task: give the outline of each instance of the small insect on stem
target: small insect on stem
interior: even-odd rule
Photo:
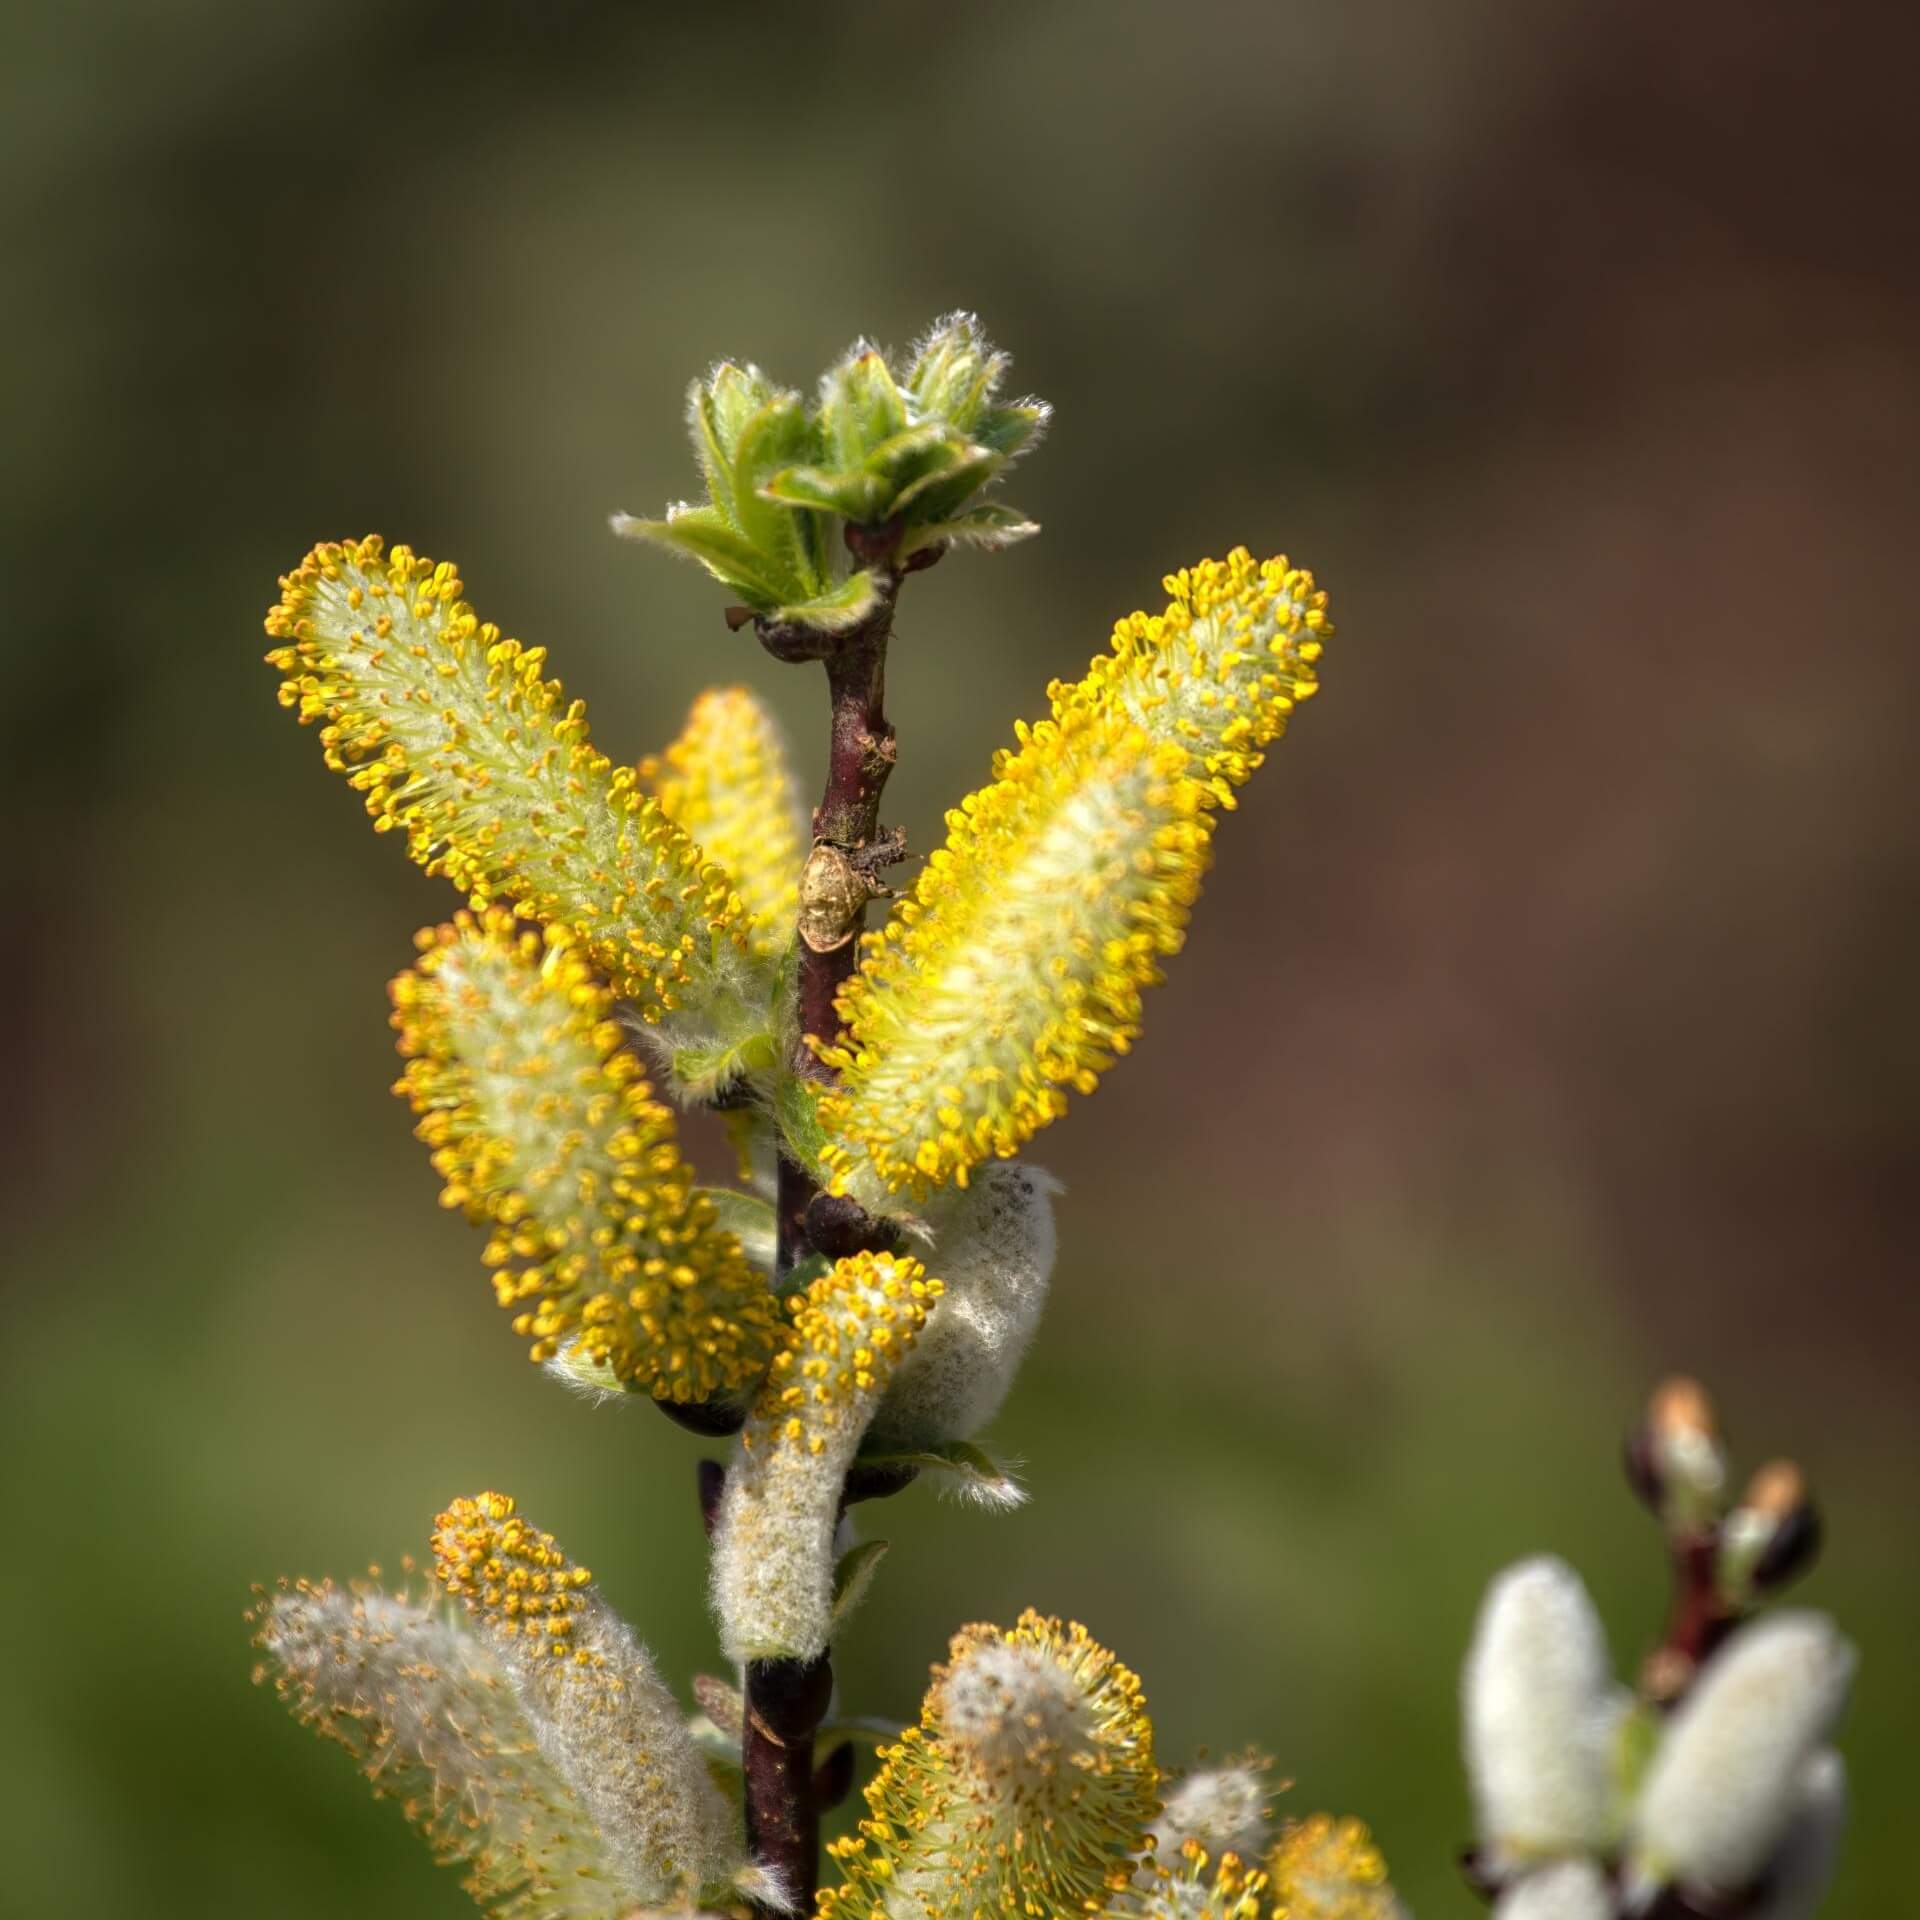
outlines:
[[[812,952],[824,954],[844,948],[860,929],[867,904],[873,899],[891,896],[891,890],[857,869],[845,853],[827,841],[815,842],[800,879],[798,923],[799,935]]]

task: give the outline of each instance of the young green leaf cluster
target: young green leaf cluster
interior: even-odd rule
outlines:
[[[616,515],[615,530],[696,559],[759,615],[779,625],[836,634],[856,626],[873,612],[882,591],[875,567],[897,567],[950,545],[1003,546],[1036,532],[1036,526],[1011,507],[978,498],[1042,432],[1049,410],[1037,400],[1001,403],[997,395],[1010,362],[989,343],[973,316],[957,313],[938,323],[899,367],[863,341],[823,377],[814,406],[752,367],[723,362],[689,389],[687,422],[708,493],[704,504],[675,503],[659,521]],[[836,578],[834,531],[842,524],[868,565]]]

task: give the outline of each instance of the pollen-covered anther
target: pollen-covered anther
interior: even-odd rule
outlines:
[[[715,991],[744,952],[744,913],[724,871],[702,861],[692,841],[639,786],[633,768],[616,768],[589,741],[584,704],[543,676],[546,649],[523,647],[474,615],[455,569],[371,536],[357,542],[321,544],[287,577],[265,627],[278,644],[266,657],[283,675],[279,699],[305,724],[318,724],[325,762],[361,792],[377,831],[400,831],[417,863],[447,877],[479,907],[501,900],[533,918],[574,928],[598,966],[647,1020]]]
[[[500,908],[424,932],[418,963],[392,983],[393,1019],[406,1065],[395,1091],[410,1101],[443,1186],[442,1201],[493,1229],[483,1258],[494,1271],[494,1292],[537,1362],[561,1353],[625,1387],[684,1404],[751,1387],[763,1376],[784,1330],[776,1304],[679,1152],[673,1117],[652,1095],[579,940],[564,928],[529,931]]]

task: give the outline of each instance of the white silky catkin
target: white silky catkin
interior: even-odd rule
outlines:
[[[915,1259],[863,1252],[848,1258],[810,1285],[787,1350],[779,1355],[729,1462],[712,1542],[712,1595],[725,1649],[734,1660],[777,1658],[813,1659],[825,1650],[832,1635],[836,1532],[844,1477],[893,1372],[910,1349],[940,1291]]]
[[[1485,1598],[1462,1680],[1464,1744],[1481,1842],[1497,1865],[1603,1849],[1614,1823],[1610,1747],[1617,1714],[1603,1629],[1582,1582],[1562,1561],[1545,1556],[1521,1562],[1496,1578]]]
[[[1667,1729],[1645,1778],[1633,1823],[1629,1879],[1641,1889],[1679,1881],[1691,1888],[1731,1893],[1759,1881],[1795,1814],[1809,1761],[1826,1742],[1846,1702],[1856,1661],[1854,1650],[1826,1616],[1792,1610],[1760,1618],[1741,1628],[1708,1663]]]
[[[1846,1768],[1838,1752],[1829,1748],[1817,1753],[1803,1770],[1795,1812],[1766,1872],[1765,1890],[1748,1920],[1813,1920],[1832,1879],[1846,1822],[1848,1799]]]
[[[399,1803],[441,1859],[467,1868],[467,1889],[498,1920],[608,1920],[631,1909],[635,1897],[591,1816],[543,1752],[507,1673],[480,1639],[433,1602],[328,1582],[284,1587],[266,1599],[255,1617],[277,1690],[297,1718],[348,1749],[377,1793]]]
[[[707,1888],[730,1880],[741,1862],[731,1814],[687,1728],[683,1712],[638,1639],[551,1539],[521,1518],[509,1497],[488,1493],[456,1501],[437,1521],[433,1541],[437,1578],[464,1604],[511,1679],[543,1752],[592,1814],[626,1882],[644,1906],[685,1904]]]
[[[1043,1312],[1057,1245],[1051,1201],[1060,1184],[1041,1169],[1010,1161],[982,1166],[967,1188],[943,1195],[924,1211],[933,1246],[928,1257],[942,1278],[946,1291],[895,1374],[872,1422],[875,1443],[907,1448],[972,1438],[994,1418],[1007,1397]]]

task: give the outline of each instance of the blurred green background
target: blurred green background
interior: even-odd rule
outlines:
[[[1878,1915],[1911,1877],[1916,1580],[1914,836],[1910,584],[1920,406],[1911,104],[1893,10],[1614,0],[676,8],[437,0],[9,8],[3,34],[7,615],[0,651],[7,793],[6,1260],[0,1444],[11,1471],[0,1599],[8,1911],[384,1920],[471,1910],[343,1764],[248,1684],[247,1583],[399,1560],[451,1494],[503,1486],[598,1572],[679,1678],[713,1664],[688,1439],[645,1408],[587,1412],[525,1365],[395,1103],[382,984],[451,897],[410,868],[275,707],[259,618],[308,544],[373,528],[458,561],[482,614],[551,651],[617,757],[663,742],[701,684],[748,677],[775,698],[816,781],[821,690],[726,631],[700,575],[607,537],[606,516],[687,492],[683,383],[721,353],[803,383],[857,332],[900,344],[945,308],[975,306],[1059,416],[1013,492],[1048,532],[1004,558],[958,558],[908,592],[890,699],[903,753],[888,805],[922,847],[1021,714],[1180,562],[1239,540],[1312,563],[1336,600],[1325,693],[1248,797],[1138,1054],[1036,1150],[1068,1186],[1054,1308],[995,1439],[1029,1464],[1031,1508],[993,1521],[912,1493],[871,1515],[896,1545],[841,1664],[850,1705],[906,1717],[950,1629],[1031,1603],[1082,1617],[1143,1673],[1166,1758],[1260,1742],[1299,1783],[1283,1804],[1364,1812],[1422,1916],[1472,1913],[1449,1862],[1468,1827],[1454,1744],[1454,1676],[1482,1581],[1507,1558],[1551,1547],[1586,1570],[1628,1667],[1661,1614],[1657,1545],[1616,1479],[1616,1440],[1660,1370],[1704,1372],[1745,1454],[1796,1453],[1825,1492],[1832,1542],[1806,1597],[1841,1613],[1865,1654],[1848,1736],[1859,1810],[1835,1915]]]

